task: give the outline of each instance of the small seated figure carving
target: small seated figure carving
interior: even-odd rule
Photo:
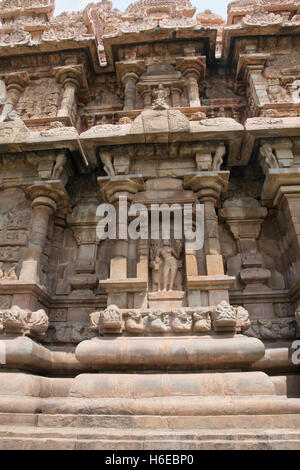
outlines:
[[[50,179],[55,180],[60,179],[62,173],[64,168],[67,161],[67,158],[65,152],[59,152],[57,156],[55,165],[52,174],[52,178]]]
[[[219,109],[218,114],[217,112],[217,117],[225,118],[228,117],[225,111],[225,108],[221,106]]]
[[[154,333],[165,333],[169,331],[169,326],[165,323],[167,323],[165,318],[163,322],[162,318],[163,312],[159,310],[156,311],[151,311],[148,315],[148,320],[150,323],[150,331]]]
[[[6,273],[4,273],[3,268],[3,263],[1,263],[0,268],[0,280],[7,280],[11,281],[14,280],[18,280],[15,270],[16,268],[15,266],[11,267]]]
[[[191,331],[192,323],[192,318],[191,314],[186,313],[184,309],[175,309],[172,311],[173,317],[171,323],[172,330],[176,333],[188,333]]]
[[[200,310],[196,310],[198,311],[193,312],[194,326],[194,332],[204,333],[205,332],[209,332],[211,329],[211,321],[210,312],[206,310],[202,311]]]
[[[5,275],[4,279],[9,280],[18,280],[15,270],[15,267],[14,266],[10,268]]]
[[[109,330],[117,332],[121,332],[122,330],[122,313],[120,309],[115,305],[114,304],[110,304],[104,311],[101,311],[100,315],[100,319],[102,330]]]
[[[107,151],[101,151],[99,155],[100,155],[100,158],[104,166],[104,169],[108,176],[115,176],[115,172],[113,164],[113,157],[111,153]]]
[[[169,89],[165,89],[163,85],[160,83],[157,90],[153,90],[153,94],[155,98],[151,109],[158,110],[168,109],[169,107],[166,101],[166,99],[171,91]]]
[[[126,321],[126,328],[127,332],[134,334],[143,334],[145,330],[145,326],[141,312],[137,310],[133,310],[129,312],[128,313],[128,317]]]

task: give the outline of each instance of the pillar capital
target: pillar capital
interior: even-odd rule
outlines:
[[[54,68],[54,72],[57,82],[61,84],[65,87],[69,84],[73,84],[78,92],[79,88],[88,90],[88,85],[87,83],[83,66],[81,64],[75,65],[77,64],[73,64]]]
[[[6,75],[5,74],[4,80],[6,84],[8,92],[12,89],[16,89],[21,93],[24,89],[26,87],[29,85],[29,77],[27,72],[13,72]]]
[[[125,84],[124,80],[133,79],[138,80],[141,74],[146,71],[146,68],[145,61],[141,60],[135,60],[137,61],[127,62],[117,62],[116,64],[116,68],[117,76],[119,83],[124,85]]]
[[[144,189],[144,181],[141,175],[128,175],[124,176],[118,176],[98,177],[97,181],[99,185],[102,198],[105,201],[112,203],[116,202],[118,200],[118,196],[123,195],[129,197]]]
[[[262,197],[263,204],[269,207],[278,206],[283,194],[292,193],[300,193],[300,168],[290,167],[292,168],[271,168],[267,170],[264,184],[262,190],[261,199]]]
[[[191,56],[193,57],[181,57],[177,58],[176,62],[176,66],[177,70],[181,71],[184,76],[188,76],[189,75],[193,76],[198,79],[204,80],[205,76],[206,68],[206,56],[201,56],[197,57]]]
[[[68,204],[68,196],[66,192],[64,187],[60,181],[44,181],[42,182],[38,181],[33,183],[23,184],[20,186],[23,190],[27,198],[31,200],[32,204],[32,208],[43,205],[48,207],[52,209],[55,214],[56,209],[65,210]]]
[[[230,171],[202,171],[204,172],[189,173],[184,176],[184,187],[187,189],[191,189],[195,192],[197,192],[200,199],[213,199],[217,203],[221,193],[226,190],[228,186],[229,177]]]

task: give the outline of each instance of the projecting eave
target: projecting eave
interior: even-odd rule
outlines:
[[[257,144],[259,139],[264,138],[263,139],[281,137],[295,137],[300,136],[300,121],[299,117],[285,118],[264,118],[257,117],[253,118],[249,118],[245,123],[245,132],[240,159],[240,165],[246,165],[249,161],[254,148]]]
[[[8,57],[17,56],[23,56],[43,54],[59,53],[60,52],[71,51],[76,54],[76,51],[86,50],[90,59],[91,69],[96,73],[102,73],[102,69],[100,65],[98,54],[98,48],[96,40],[92,35],[85,38],[75,39],[76,38],[61,40],[31,42],[24,44],[16,44],[12,46],[10,45],[6,46],[0,45],[0,60]]]
[[[236,50],[236,40],[248,37],[259,37],[293,35],[300,35],[300,23],[295,23],[287,22],[289,23],[277,24],[259,25],[245,26],[241,25],[227,26],[224,29],[223,34],[222,57],[223,61],[227,63],[237,62],[239,53],[244,51]]]
[[[150,29],[143,29],[132,32],[124,32],[120,31],[115,34],[103,36],[103,42],[108,64],[112,65],[118,60],[117,53],[118,49],[123,46],[152,43],[155,42],[167,42],[169,41],[176,42],[176,40],[202,40],[204,44],[204,50],[208,62],[214,62],[217,33],[218,29],[214,27],[196,26],[177,27],[170,26],[158,27],[160,28],[154,27]]]
[[[82,148],[77,131],[74,127],[65,127],[48,129],[38,132],[32,132],[23,124],[16,124],[12,121],[3,123],[0,126],[0,153],[16,153],[32,151],[57,150],[62,149],[67,149],[76,156],[77,160],[79,157],[78,165],[83,168],[87,166],[87,159]]]
[[[128,124],[124,125],[109,125],[95,126],[80,135],[80,140],[84,153],[87,157],[91,167],[96,167],[98,164],[98,150],[99,146],[105,146],[131,144],[160,143],[175,143],[201,141],[224,141],[228,147],[228,152],[231,165],[237,164],[241,147],[244,131],[244,127],[235,120],[228,118],[222,118],[220,119],[208,119],[197,122],[188,122],[188,127],[181,127],[170,129],[168,133],[161,129],[154,129],[144,132],[144,128],[139,127],[139,123]]]

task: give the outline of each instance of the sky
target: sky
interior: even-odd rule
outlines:
[[[225,20],[227,16],[227,6],[230,0],[191,0],[192,5],[196,7],[199,12],[204,10],[208,8],[214,12],[222,16]],[[55,13],[56,15],[64,11],[78,11],[84,8],[87,4],[92,3],[97,3],[97,0],[55,0],[56,8]],[[124,11],[128,5],[135,0],[113,0],[113,6],[121,11]]]

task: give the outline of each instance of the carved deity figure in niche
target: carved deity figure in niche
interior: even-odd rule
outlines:
[[[182,279],[182,275],[178,270],[182,267],[182,263],[180,259],[182,248],[182,244],[180,240],[176,240],[175,244],[177,248],[173,248],[170,240],[164,240],[162,247],[157,249],[155,256],[151,263],[152,273],[152,287],[155,292],[161,290],[161,283],[163,291],[173,291],[175,286],[178,291],[180,286],[182,290],[182,282],[180,283]]]
[[[152,107],[155,110],[159,110],[168,109],[169,107],[166,101],[166,99],[169,95],[170,91],[169,89],[165,89],[163,85],[160,83],[157,89],[153,91],[153,95],[155,98]]]

